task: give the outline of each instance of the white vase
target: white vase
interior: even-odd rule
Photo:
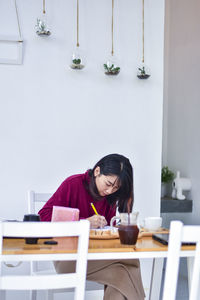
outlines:
[[[161,183],[161,198],[165,197],[167,194],[167,184],[165,183]]]

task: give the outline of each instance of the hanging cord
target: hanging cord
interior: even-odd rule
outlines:
[[[45,0],[43,0],[43,14],[47,13],[46,12],[45,7]]]
[[[79,0],[77,0],[77,41],[76,45],[78,48],[80,44],[79,43]]]
[[[112,0],[112,26],[111,24],[112,32],[112,47],[111,54],[113,57],[114,53],[114,0]]]
[[[17,19],[18,28],[19,34],[19,41],[17,42],[23,42],[21,32],[19,20],[18,12],[16,0],[15,1],[15,7]]]
[[[144,0],[142,0],[142,63],[144,63]]]

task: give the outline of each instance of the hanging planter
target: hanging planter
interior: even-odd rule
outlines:
[[[107,75],[118,75],[120,71],[120,68],[118,62],[117,64],[117,60],[114,56],[114,0],[112,0],[112,23],[111,28],[112,32],[111,37],[112,35],[112,45],[111,56],[105,61],[107,62],[103,64],[104,69],[104,73]]]
[[[142,64],[138,67],[137,76],[140,79],[148,79],[151,75],[150,76],[150,71],[148,67],[144,64],[145,59],[144,58],[144,52],[145,54],[144,47],[144,0],[142,0]]]
[[[148,68],[149,67],[146,67],[143,63],[142,65],[138,67],[137,77],[140,79],[148,79],[150,76],[150,72]]]
[[[73,69],[80,70],[84,68],[85,66],[83,62],[83,56],[81,52],[79,41],[79,0],[77,0],[77,36],[76,47],[72,54],[71,58],[70,67]]]
[[[38,18],[37,17],[37,22],[35,26],[36,30],[36,34],[40,36],[49,36],[51,33],[48,27],[47,23],[47,19],[45,5],[45,0],[43,0],[43,7],[42,16]]]
[[[120,71],[120,67],[118,66],[118,62],[117,64],[115,57],[114,59],[114,56],[110,56],[112,57],[109,57],[107,61],[104,65],[104,71],[106,75],[118,75]]]
[[[113,63],[108,61],[105,65],[104,63],[105,74],[108,75],[118,75],[120,71],[120,67],[118,67],[114,64]]]
[[[70,67],[73,69],[77,69],[80,70],[84,68],[83,60],[82,58],[83,56],[81,55],[79,47],[76,47],[74,51],[73,52],[71,59]]]

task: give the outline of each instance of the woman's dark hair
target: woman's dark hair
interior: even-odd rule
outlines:
[[[98,200],[102,198],[99,194],[96,185],[95,180],[94,171],[96,167],[100,167],[100,173],[106,176],[111,175],[115,175],[118,177],[120,188],[115,192],[105,197],[109,204],[113,206],[117,204],[119,212],[124,212],[131,211],[132,209],[134,195],[133,190],[133,170],[131,165],[129,159],[122,155],[116,154],[111,154],[104,157],[96,163],[93,169],[89,170],[89,175],[91,179],[89,185],[89,190],[91,194],[94,199]]]

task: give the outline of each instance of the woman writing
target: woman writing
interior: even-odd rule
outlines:
[[[133,170],[128,158],[118,154],[111,154],[104,157],[96,163],[93,169],[89,170],[84,174],[74,175],[67,178],[39,212],[42,221],[51,221],[53,206],[60,206],[80,209],[80,219],[86,218],[90,221],[91,228],[98,228],[110,223],[111,218],[116,214],[116,208],[120,212],[126,212],[131,210],[133,202]],[[105,285],[104,300],[143,300],[145,296],[144,293],[141,278],[139,260],[107,260],[105,261],[88,261],[87,274],[87,280],[96,281]],[[74,262],[55,262],[55,268],[58,273],[71,272],[74,270]],[[91,203],[95,205],[98,215],[94,213]]]

